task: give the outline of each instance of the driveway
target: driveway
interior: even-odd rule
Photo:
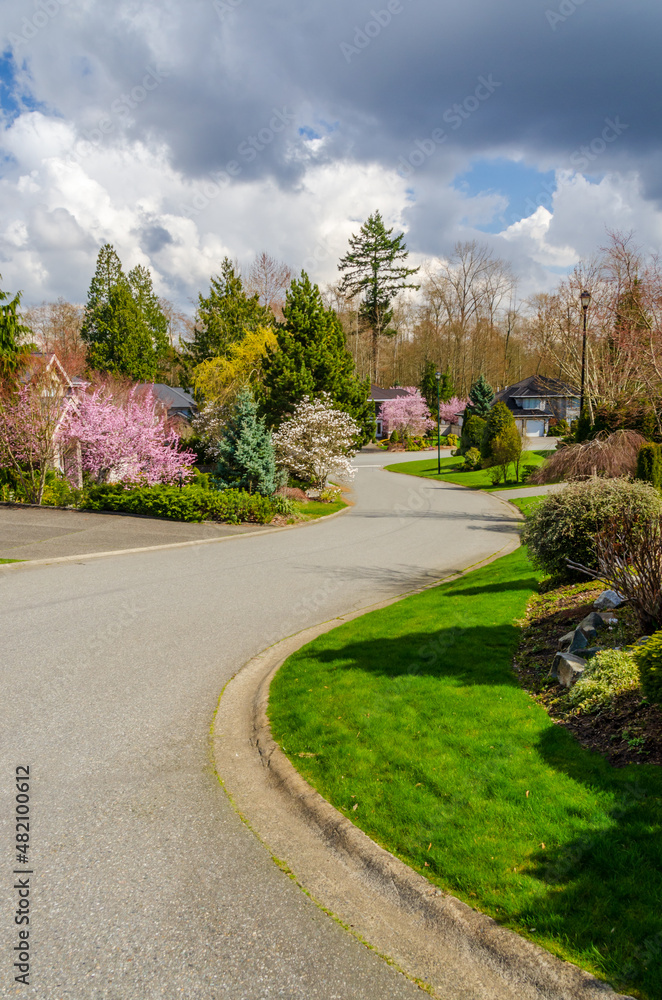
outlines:
[[[415,1000],[419,989],[348,934],[295,886],[237,815],[213,772],[208,735],[220,692],[228,679],[253,655],[283,637],[318,622],[433,581],[488,556],[514,539],[517,519],[499,500],[445,484],[392,475],[377,468],[361,467],[355,481],[356,506],[342,517],[297,529],[202,546],[130,554],[37,567],[26,565],[0,567],[2,780],[0,784],[0,826],[6,849],[2,890],[0,995],[56,1000],[175,1000]],[[11,916],[16,906],[8,846],[13,838],[13,774],[17,764],[31,767],[33,901],[31,986],[14,984],[10,962],[17,939]]]
[[[59,557],[211,539],[264,530],[260,525],[226,525],[214,522],[194,523],[178,522],[151,518],[81,511],[71,511],[45,507],[0,506],[0,559],[26,560]]]

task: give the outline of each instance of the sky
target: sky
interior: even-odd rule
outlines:
[[[83,303],[101,244],[112,242],[127,270],[139,263],[152,269],[156,290],[189,312],[226,255],[244,267],[263,250],[323,285],[338,280],[337,261],[367,216],[378,209],[394,232],[403,232],[414,263],[450,254],[457,241],[479,240],[513,264],[522,297],[553,287],[562,275],[605,243],[607,230],[632,231],[645,251],[658,252],[662,239],[662,105],[659,99],[662,6],[655,0],[419,0],[109,0],[3,0],[0,11],[0,288],[22,292],[27,305],[59,297]]]

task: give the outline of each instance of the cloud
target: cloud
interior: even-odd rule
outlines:
[[[619,0],[502,0],[470,0],[454,6],[431,0],[382,0],[361,6],[353,0],[289,0],[285,5],[258,0],[117,0],[42,0],[33,7],[7,0],[1,14],[7,55],[0,76],[5,158],[0,166],[1,256],[4,283],[24,287],[27,297],[84,297],[99,244],[110,239],[128,267],[140,262],[154,268],[158,290],[188,305],[227,253],[245,263],[262,248],[325,281],[334,280],[336,259],[346,248],[346,239],[375,208],[407,232],[407,244],[418,255],[447,253],[457,239],[483,238],[521,270],[523,283],[548,282],[557,270],[603,242],[605,226],[636,229],[653,248],[660,245],[662,110],[657,99],[662,8],[651,0],[638,0],[635,17]],[[518,180],[502,169],[498,183],[470,193],[453,185],[478,157],[556,174],[556,188],[522,209],[523,221],[512,220]]]

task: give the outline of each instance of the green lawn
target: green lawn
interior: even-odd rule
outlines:
[[[331,503],[324,503],[317,501],[296,501],[294,502],[297,513],[301,514],[307,519],[314,519],[329,515],[343,509],[349,505],[344,500],[339,500]]]
[[[625,991],[652,999],[662,997],[662,773],[652,764],[613,769],[602,758],[580,747],[517,683],[511,665],[518,638],[517,622],[538,582],[522,549],[487,567],[339,627],[294,654],[278,672],[271,689],[270,714],[274,734],[298,769],[327,799],[378,842],[440,886],[554,952],[611,981]]]
[[[521,512],[526,516],[539,505],[546,495],[543,494],[538,496],[522,497],[509,500],[514,506],[518,507]]]
[[[460,457],[449,457],[441,459],[441,475],[437,475],[437,457],[386,466],[387,471],[401,473],[439,480],[458,484],[476,489],[483,489],[488,491],[520,488],[526,484],[516,483],[511,479],[506,486],[502,485],[496,486],[490,481],[488,469],[482,469],[471,472],[463,471],[464,458]],[[545,458],[549,456],[549,451],[540,450],[527,453],[525,464],[532,465],[541,465]]]
[[[15,563],[15,562],[24,561],[24,560],[4,559],[0,559],[0,564]]]

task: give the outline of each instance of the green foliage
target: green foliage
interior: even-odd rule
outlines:
[[[519,465],[522,452],[522,441],[518,430],[514,422],[505,426],[492,442],[491,451],[491,461],[501,468],[504,483],[508,481],[508,468],[511,464],[515,466],[515,482],[519,477]]]
[[[269,427],[276,427],[290,414],[304,397],[316,398],[328,391],[335,407],[349,414],[360,426],[362,433],[361,444],[371,440],[375,432],[374,404],[369,398],[369,381],[360,381],[356,375],[353,359],[347,351],[344,330],[335,312],[325,307],[318,286],[312,283],[306,273],[302,272],[300,279],[293,280],[287,292],[285,305],[283,309],[284,321],[277,329],[278,349],[264,360],[264,377],[260,407]]]
[[[561,437],[570,433],[570,428],[566,419],[562,419],[557,421],[554,425],[550,426],[548,433],[548,436],[553,437]]]
[[[474,414],[467,417],[465,412],[465,417],[461,432],[461,438],[460,451],[463,453],[472,448],[476,448],[480,449],[486,425],[486,421],[478,415]]]
[[[446,442],[447,446],[453,448],[457,448],[460,442],[460,438],[456,434],[452,433],[446,436]],[[445,443],[442,435],[441,444]]]
[[[275,507],[270,498],[233,489],[221,490],[209,490],[196,485],[141,487],[126,489],[120,484],[112,485],[104,484],[89,488],[81,505],[83,509],[116,511],[190,522],[213,520],[235,524],[242,522],[269,523],[275,512]]]
[[[519,478],[522,483],[526,483],[531,475],[535,470],[539,466],[529,463],[525,463],[521,469]]]
[[[596,408],[594,412],[594,419],[590,431],[590,436],[593,437],[602,431],[610,433],[620,429],[636,430],[649,440],[657,434],[657,424],[653,407],[649,404],[640,402],[633,403],[623,403],[612,407],[602,406]]]
[[[622,479],[595,478],[583,481],[570,483],[560,492],[547,495],[526,521],[523,538],[535,565],[557,579],[573,579],[577,576],[566,567],[568,559],[593,568],[595,562],[595,536],[608,519],[621,517],[627,512],[643,521],[662,512],[662,501],[659,494],[650,484]]]
[[[394,429],[391,434],[389,438],[390,442],[395,444],[400,442],[400,434],[398,430]]]
[[[89,369],[129,378],[136,381],[155,382],[158,377],[160,365],[168,351],[167,322],[152,288],[151,275],[146,268],[139,266],[133,269],[128,276],[124,275],[119,258],[110,244],[105,244],[99,252],[95,274],[90,285],[81,335],[87,346],[86,362]]]
[[[494,397],[494,391],[484,376],[481,373],[472,385],[470,390],[469,397],[470,402],[467,407],[465,413],[465,423],[468,416],[473,415],[484,417],[489,413]]]
[[[588,408],[584,407],[577,421],[575,422],[574,433],[575,442],[580,443],[589,439],[592,435],[592,425]]]
[[[419,385],[420,392],[425,399],[431,413],[435,415],[437,411],[437,383],[436,376],[437,368],[432,361],[426,359],[421,374]],[[439,402],[447,402],[455,395],[450,370],[446,369],[441,375],[439,386]]]
[[[273,326],[274,316],[267,307],[260,305],[258,294],[248,295],[244,289],[242,280],[229,259],[225,258],[221,266],[221,273],[211,278],[209,295],[199,294],[195,328],[192,340],[181,344],[183,362],[189,370],[211,357],[225,357],[230,345],[240,342],[247,331],[254,331],[263,326]]]
[[[283,483],[283,476],[277,472],[275,455],[270,433],[266,428],[263,419],[258,416],[256,404],[250,390],[246,388],[240,391],[234,408],[218,446],[219,461],[216,472],[219,480],[224,486],[270,495]]]
[[[652,703],[662,706],[662,631],[657,631],[644,643],[634,648],[633,655],[639,671],[641,686],[644,694]]]
[[[480,445],[481,454],[484,459],[492,458],[495,439],[508,431],[510,436],[510,428],[516,428],[514,418],[512,413],[505,403],[497,402],[489,409]]]
[[[31,333],[30,328],[21,323],[18,314],[21,298],[21,292],[16,293],[14,297],[10,299],[9,294],[0,289],[0,377],[14,374],[20,367],[26,355],[26,348],[20,344],[24,336]]]
[[[662,484],[662,458],[661,449],[658,444],[650,443],[642,446],[638,453],[637,462],[636,478],[650,483],[654,486],[659,488]]]
[[[392,238],[393,228],[387,230],[379,211],[371,214],[358,233],[351,236],[349,241],[350,249],[337,266],[342,273],[341,292],[363,296],[358,314],[373,332],[373,368],[377,371],[377,360],[380,337],[387,333],[393,316],[391,305],[393,298],[402,290],[407,288],[418,289],[419,285],[411,283],[408,279],[417,272],[420,268],[409,268],[406,263],[408,256],[403,233]]]
[[[468,471],[473,471],[481,467],[482,460],[480,452],[477,448],[473,447],[464,454],[464,468]]]
[[[505,484],[507,480],[502,465],[494,465],[487,470],[488,477],[492,486],[497,486],[501,484]]]
[[[569,702],[582,713],[590,713],[608,707],[618,695],[637,688],[640,682],[640,677],[636,662],[631,652],[610,649],[605,650],[588,660],[584,671],[568,694]]]

